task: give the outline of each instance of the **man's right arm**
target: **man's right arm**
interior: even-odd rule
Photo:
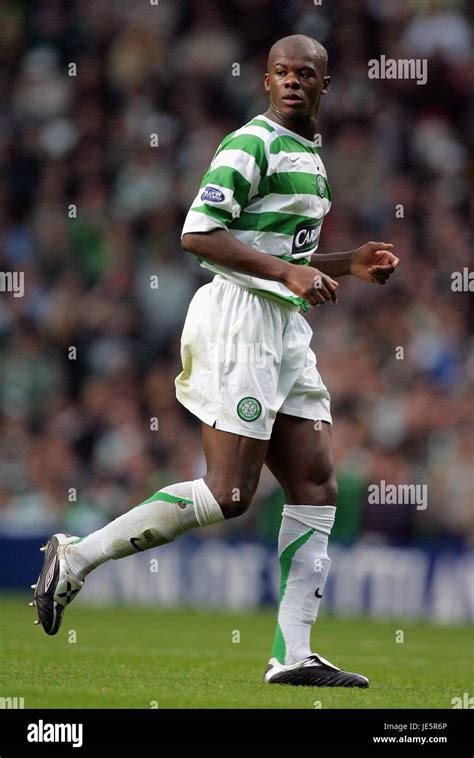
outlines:
[[[312,305],[322,304],[330,299],[336,303],[337,299],[336,291],[338,286],[337,282],[313,267],[297,265],[283,260],[278,257],[260,252],[239,241],[225,229],[213,229],[207,232],[192,232],[183,234],[181,241],[183,249],[209,261],[237,272],[260,278],[278,281],[286,285],[294,294],[305,299]]]

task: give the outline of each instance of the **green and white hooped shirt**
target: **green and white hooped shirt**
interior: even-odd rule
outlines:
[[[317,250],[322,223],[331,206],[331,194],[324,166],[313,141],[306,139],[274,122],[263,115],[258,115],[243,126],[225,137],[219,146],[208,169],[202,179],[199,191],[186,217],[182,233],[203,232],[218,228],[227,229],[235,238],[265,254],[273,255],[295,263],[308,264],[312,253]],[[240,285],[307,310],[308,304],[304,299],[296,296],[282,283],[239,273],[199,258],[201,265]]]

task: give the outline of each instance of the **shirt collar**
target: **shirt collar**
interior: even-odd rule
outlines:
[[[286,128],[262,114],[257,117],[263,119],[278,131],[284,134],[290,135],[305,145],[313,147],[316,147],[316,140],[310,140],[305,138],[293,131]]]

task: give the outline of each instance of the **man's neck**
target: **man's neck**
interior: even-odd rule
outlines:
[[[287,129],[294,132],[300,136],[313,142],[317,131],[317,113],[307,119],[290,119],[282,114],[271,105],[263,115]]]

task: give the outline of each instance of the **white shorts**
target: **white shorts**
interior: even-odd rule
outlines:
[[[310,346],[312,330],[297,308],[256,293],[217,275],[212,282],[201,287],[195,294],[190,304],[184,326],[181,341],[181,354],[183,370],[175,381],[177,399],[191,412],[205,423],[218,429],[258,439],[269,440],[277,412],[308,419],[331,422],[329,394],[316,369],[316,357]]]

